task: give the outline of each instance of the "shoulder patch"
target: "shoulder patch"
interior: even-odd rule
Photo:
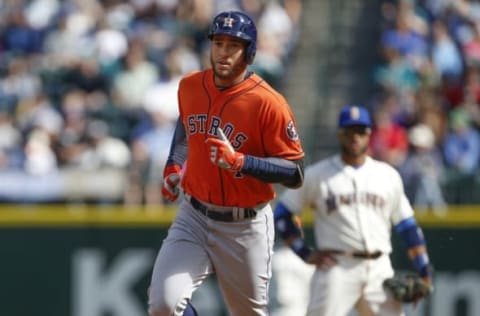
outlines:
[[[288,138],[292,140],[292,141],[296,141],[299,140],[299,136],[297,130],[293,121],[294,120],[290,120],[287,125],[286,131]]]

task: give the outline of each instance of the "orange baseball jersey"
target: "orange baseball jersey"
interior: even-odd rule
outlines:
[[[276,157],[291,160],[298,160],[305,156],[296,130],[295,119],[285,98],[254,73],[241,83],[222,91],[215,87],[213,70],[209,69],[184,76],[180,83],[178,94],[180,118],[185,128],[188,146],[187,167],[182,178],[182,186],[185,192],[205,202],[225,206],[250,207],[269,201],[276,196],[272,184],[263,182],[253,177],[229,171],[218,167],[211,162],[208,147],[205,142],[208,137],[215,137],[217,127],[221,127],[236,151],[249,155],[260,157]]]

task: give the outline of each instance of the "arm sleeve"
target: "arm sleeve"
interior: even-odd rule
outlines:
[[[404,220],[395,226],[395,230],[399,235],[403,243],[408,250],[408,251],[412,250],[412,254],[409,253],[410,260],[417,271],[421,277],[431,277],[432,273],[430,264],[430,260],[426,248],[426,244],[425,239],[423,233],[421,229],[417,224],[416,220],[412,217],[411,217]]]
[[[304,175],[304,166],[303,159],[292,161],[280,158],[260,158],[249,155],[245,155],[245,161],[241,172],[254,177],[262,181],[272,183],[280,183],[289,188],[296,188],[302,186]]]
[[[178,119],[177,122],[173,138],[171,143],[170,150],[166,165],[176,164],[182,166],[185,161],[187,157],[187,149],[188,151],[187,142],[185,129],[180,119]]]
[[[425,244],[425,241],[422,230],[418,226],[413,216],[404,220],[395,226],[395,230],[400,236],[405,246],[409,248]]]

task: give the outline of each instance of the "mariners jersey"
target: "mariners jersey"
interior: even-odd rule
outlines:
[[[251,207],[269,201],[275,197],[272,184],[263,182],[253,177],[223,169],[211,163],[208,148],[205,142],[208,137],[216,137],[216,128],[220,126],[236,151],[258,157],[276,157],[292,160],[302,159],[304,155],[295,126],[295,121],[290,108],[284,97],[277,92],[258,76],[253,74],[239,84],[223,90],[215,88],[213,71],[210,69],[188,75],[181,80],[178,94],[180,118],[185,128],[188,146],[187,165],[182,178],[182,186],[185,192],[203,201],[213,204],[226,206]]]
[[[344,164],[339,154],[306,167],[304,185],[299,189],[285,191],[281,198],[281,202],[293,213],[299,214],[305,207],[310,206],[315,210],[315,236],[318,249],[335,249],[347,251],[367,251],[371,252],[379,250],[385,253],[391,253],[391,227],[405,219],[413,216],[413,210],[404,193],[403,184],[399,174],[394,168],[387,164],[368,157],[363,165],[357,168]]]

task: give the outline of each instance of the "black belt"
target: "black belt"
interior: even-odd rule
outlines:
[[[369,252],[356,252],[356,251],[351,253],[351,256],[356,258],[367,259],[375,259],[379,258],[382,254],[382,252],[381,251]]]
[[[353,251],[347,251],[331,249],[326,249],[328,250],[323,250],[332,254],[334,254],[343,255],[356,258],[363,259],[376,259],[380,257],[383,253],[380,251],[369,252]]]
[[[210,208],[195,198],[190,196],[187,199],[195,209],[201,213],[209,218],[217,221],[230,222],[246,219],[250,219],[256,217],[257,213],[256,209],[250,208],[234,208],[230,211],[221,211]]]

